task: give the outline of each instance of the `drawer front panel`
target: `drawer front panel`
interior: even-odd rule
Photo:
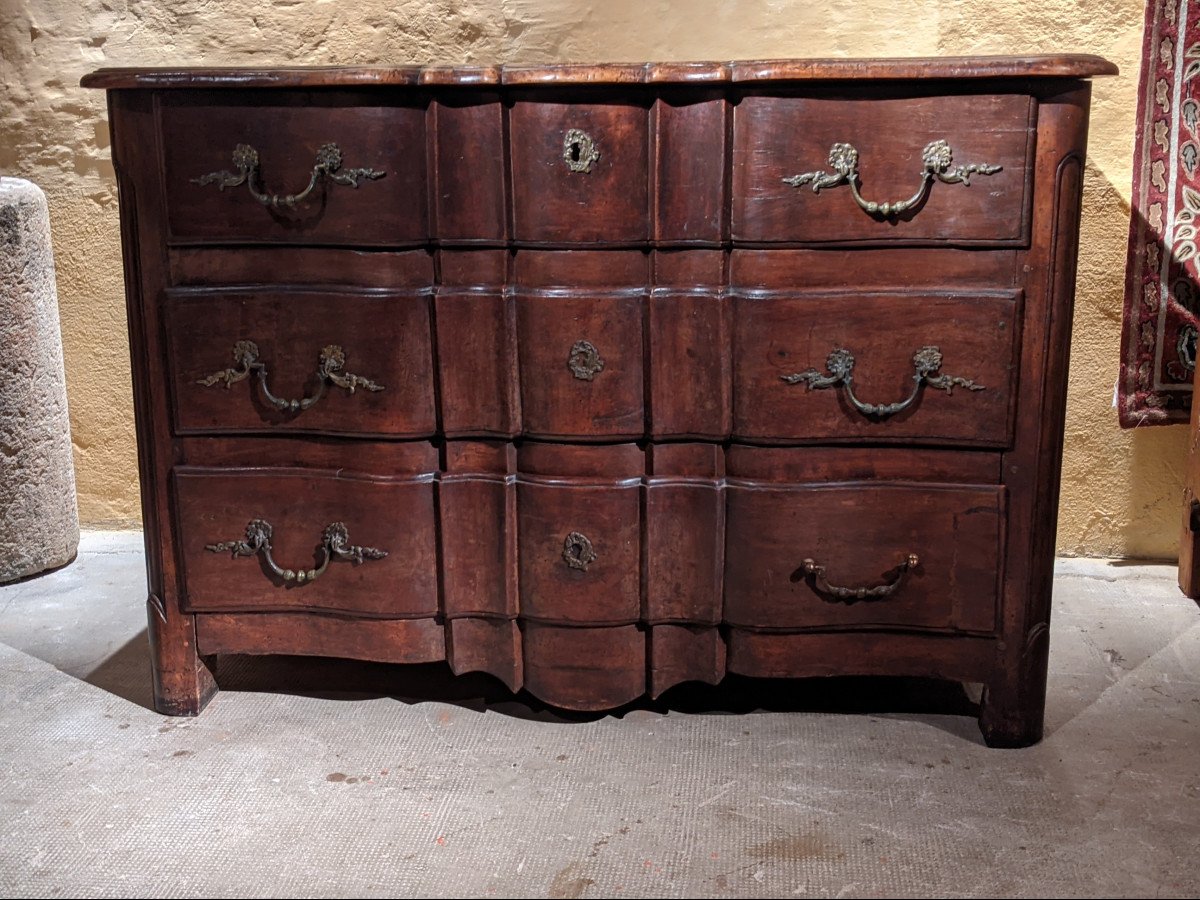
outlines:
[[[724,542],[725,498],[719,483],[669,479],[651,479],[645,489],[645,619],[657,623],[669,622],[716,625],[721,621],[721,594]]]
[[[428,239],[425,105],[390,105],[378,93],[314,92],[274,92],[261,94],[221,95],[188,94],[164,95],[160,100],[160,123],[170,238],[181,241],[231,241],[377,245],[419,241]],[[303,192],[315,177],[311,193],[289,205],[283,198]],[[325,146],[334,145],[337,155],[321,154]],[[324,169],[314,176],[315,168],[324,161]]]
[[[517,295],[519,354],[523,428],[526,434],[542,437],[640,437],[644,434],[643,317],[645,293],[581,296],[579,291],[566,294]]]
[[[857,440],[914,442],[997,447],[1009,444],[1019,345],[1020,297],[1014,293],[933,294],[913,291],[893,294],[834,295],[823,293],[787,296],[743,294],[735,297],[734,376],[734,437],[750,440],[838,441]]]
[[[650,336],[649,371],[653,437],[691,436],[722,440],[730,433],[730,302],[728,296],[714,292],[657,289],[650,300],[648,327]]]
[[[441,288],[436,298],[436,323],[442,429],[448,436],[479,435],[515,436],[521,431],[515,317],[512,297],[500,290],[470,290]]]
[[[922,484],[769,485],[744,483],[729,485],[726,554],[725,622],[733,625],[763,629],[868,628],[902,627],[990,633],[996,626],[1004,511],[1004,487]],[[845,594],[859,589],[867,591],[862,597]]]
[[[173,478],[179,552],[184,572],[187,608],[196,612],[296,610],[328,611],[394,618],[420,618],[438,614],[437,561],[432,475],[385,479],[300,469],[265,470],[259,469],[232,470],[177,468]],[[253,537],[249,532],[251,522],[267,523],[269,549],[262,546],[262,526]],[[340,539],[328,530],[337,523],[345,526]]]
[[[559,243],[616,242],[646,241],[649,237],[648,171],[649,167],[648,134],[649,111],[645,106],[615,102],[591,104],[517,101],[510,112],[514,235],[515,240]]]
[[[641,526],[640,505],[640,478],[588,486],[578,482],[518,482],[517,489],[520,610],[522,617],[566,623],[599,625],[636,622],[640,615]]]
[[[443,591],[445,612],[448,617],[479,615],[513,618],[516,614],[515,536],[511,524],[515,519],[514,489],[502,476],[443,475],[439,488],[443,557]]]
[[[428,292],[370,294],[328,291],[253,292],[175,292],[167,296],[168,363],[174,392],[176,432],[182,434],[238,432],[318,432],[415,437],[433,434],[436,426]]]
[[[999,245],[1022,243],[1027,238],[1032,146],[1036,105],[1028,95],[1005,94],[889,98],[863,101],[834,96],[753,95],[742,97],[733,110],[733,239],[757,242],[897,242]],[[896,214],[870,213],[856,202],[849,182],[853,180],[864,202],[880,204],[913,200],[911,207]],[[988,175],[983,170],[965,173],[967,182],[947,183],[927,173],[934,171],[953,182],[958,167],[984,166],[1000,168]],[[783,179],[808,174],[816,176],[794,186]]]

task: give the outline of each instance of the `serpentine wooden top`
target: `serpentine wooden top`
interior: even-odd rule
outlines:
[[[915,79],[1078,78],[1118,74],[1118,67],[1100,56],[1081,54],[1025,56],[986,56],[888,59],[830,59],[626,64],[502,66],[415,66],[238,68],[104,68],[84,76],[80,83],[85,88],[115,89],[310,88],[375,86],[570,85],[748,83],[786,81],[897,80]]]

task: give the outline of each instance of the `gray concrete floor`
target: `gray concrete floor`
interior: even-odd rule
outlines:
[[[61,571],[0,590],[0,896],[749,896],[1196,896],[1200,891],[1200,609],[1177,592],[1172,567],[1061,560],[1057,573],[1046,740],[1032,749],[999,752],[982,746],[969,697],[960,687],[908,680],[848,679],[681,688],[664,698],[607,716],[567,716],[511,694],[484,676],[454,679],[443,666],[397,667],[317,660],[231,658],[221,664],[222,693],[198,719],[170,719],[151,711],[140,534],[86,534],[78,560]]]

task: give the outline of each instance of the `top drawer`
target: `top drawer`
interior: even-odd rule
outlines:
[[[184,242],[271,242],[376,245],[424,241],[428,238],[427,211],[425,107],[416,97],[406,106],[393,101],[394,94],[333,92],[240,93],[163,95],[159,111],[164,162],[164,186],[171,239]]]
[[[936,243],[999,246],[1024,244],[1027,236],[1035,104],[1031,97],[1019,94],[904,97],[866,100],[827,96],[750,95],[741,98],[734,109],[732,238],[751,242],[842,243]]]
[[[586,103],[559,98],[557,102],[524,98],[513,104],[510,119],[514,236],[517,241],[567,243],[646,241],[649,235],[648,108],[635,102],[615,100]]]

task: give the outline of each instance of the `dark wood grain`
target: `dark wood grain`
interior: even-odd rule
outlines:
[[[732,307],[728,296],[715,290],[678,291],[668,288],[657,288],[649,299],[647,326],[649,334],[651,433],[656,437],[695,437],[722,440],[730,433],[732,425],[732,370],[731,353]]]
[[[741,483],[728,488],[724,619],[731,625],[768,630],[794,630],[825,628],[907,628],[988,633],[995,628],[1004,514],[1003,488],[944,485],[866,484],[770,486]],[[880,599],[847,602],[822,591],[802,567],[808,558],[825,568],[829,585],[848,588],[867,588],[899,582],[894,594]],[[897,571],[910,553],[919,556],[919,566],[902,574]]]
[[[431,478],[383,479],[300,469],[212,469],[176,468],[173,492],[177,510],[178,551],[184,570],[187,609],[192,612],[298,610],[343,612],[389,618],[424,618],[439,614],[433,485]],[[356,562],[334,559],[320,576],[306,583],[287,583],[267,569],[262,556],[234,556],[230,551],[212,552],[208,546],[242,539],[250,520],[263,519],[272,526],[272,556],[282,569],[313,569],[323,561],[322,534],[330,523],[344,522],[352,543],[384,550],[387,557]]]
[[[633,701],[646,692],[646,633],[634,625],[604,628],[568,628],[529,621],[523,631],[525,688],[536,696],[558,706],[579,710],[600,710],[611,709]]]
[[[1019,244],[1027,231],[1028,169],[1034,106],[1030,97],[1019,94],[878,98],[858,102],[841,96],[788,96],[752,94],[734,106],[732,140],[732,237],[753,242],[795,241],[813,243],[914,241],[988,245]],[[911,212],[892,218],[869,215],[857,206],[847,185],[829,187],[816,194],[809,185],[794,187],[782,179],[803,173],[832,171],[828,160],[832,145],[848,142],[857,150],[861,192],[867,200],[883,203],[910,199],[921,184],[923,147],[936,140],[946,140],[954,152],[954,164],[992,164],[1003,168],[991,176],[976,175],[969,185],[932,183],[925,202]]]
[[[652,445],[652,476],[645,481],[644,574],[645,603],[642,620],[651,623],[719,624],[722,620],[722,597],[724,592],[725,538],[724,455],[711,444]],[[703,658],[713,658],[709,651]],[[669,637],[663,639],[672,647]]]
[[[654,107],[654,151],[657,186],[653,237],[660,241],[695,241],[718,242],[726,237],[726,181],[725,177],[727,104],[722,93],[707,91],[699,93],[673,94],[659,98]]]
[[[1028,55],[867,59],[764,60],[723,63],[713,62],[523,66],[415,66],[239,68],[104,68],[82,77],[83,87],[106,89],[242,89],[264,87],[412,86],[419,83],[448,85],[507,84],[625,84],[647,81],[660,83],[730,81],[966,79],[1007,78],[1080,78],[1118,74],[1118,67],[1099,56],[1083,54]]]
[[[408,662],[447,659],[455,672],[481,671],[566,709],[607,710],[691,679],[714,684],[724,676],[922,675],[983,683],[980,725],[990,745],[1029,745],[1042,735],[1055,522],[1089,88],[1079,79],[1116,70],[1095,56],[346,69],[100,71],[84,83],[108,88],[119,186],[144,519],[156,708],[168,714],[196,714],[215,691],[209,653],[296,653]],[[921,182],[920,149],[939,137],[951,143],[955,162],[1003,165],[966,186],[935,182],[922,205],[891,220],[864,214],[841,186],[815,193],[783,184],[783,176],[826,168],[831,142],[855,143],[864,195],[906,199]],[[321,347],[342,345],[349,371],[385,385],[383,392],[338,391],[290,417],[264,408],[252,381],[203,389],[195,380],[232,364],[233,341],[256,340],[277,395],[310,394]],[[242,185],[221,191],[190,179],[229,166],[236,143],[255,144],[267,192],[301,189],[322,142],[337,141],[347,167],[375,166],[387,174],[356,188],[322,182],[294,211],[261,205]],[[251,517],[272,521],[274,554],[284,566],[314,566],[325,525],[344,520],[354,542],[389,550],[384,559],[335,562],[312,584],[284,588],[259,559],[211,553],[205,544],[239,539]],[[942,373],[975,381],[984,391],[925,389],[908,410],[880,420],[853,411],[842,388],[809,390],[779,377],[824,366],[836,346],[854,353],[853,388],[864,402],[893,403],[913,390],[913,353],[927,345],[942,352]],[[811,557],[835,586],[869,587],[895,577],[908,552],[921,558],[888,598],[846,604],[801,567]],[[586,130],[600,151],[591,172],[571,172],[562,154],[567,129]],[[592,343],[604,365],[581,379],[567,364],[576,341]],[[586,536],[596,558],[572,567],[562,553],[572,531]]]
[[[171,240],[182,241],[223,241],[370,244],[421,242],[429,238],[426,168],[426,111],[423,99],[406,97],[393,106],[376,94],[331,92],[239,94],[213,102],[211,95],[187,93],[163,97],[160,102],[164,179]],[[261,178],[259,189],[272,194],[297,194],[308,184],[319,149],[332,141],[342,152],[344,169],[367,168],[384,173],[382,178],[361,181],[357,187],[321,182],[309,197],[290,208],[264,206],[253,197],[246,185],[218,189],[215,184],[197,184],[193,180],[214,172],[236,170],[231,157],[237,144],[251,145],[259,154]]]
[[[728,672],[747,676],[769,678],[818,677],[858,675],[929,677],[968,682],[987,683],[995,677],[997,666],[997,642],[991,638],[932,635],[879,633],[832,633],[796,634],[768,633],[731,629],[728,640]]]
[[[1017,250],[992,250],[987,252],[953,247],[923,247],[920,253],[904,247],[870,247],[806,249],[775,248],[753,249],[734,246],[729,255],[729,280],[732,287],[794,289],[798,286],[811,289],[826,288],[837,290],[977,288],[989,289],[1018,288],[1023,282],[1016,267]]]
[[[184,594],[179,576],[168,488],[169,471],[172,464],[171,411],[163,363],[162,324],[157,298],[169,278],[163,240],[166,230],[162,200],[157,192],[159,160],[153,94],[109,94],[113,159],[121,198],[120,209],[126,304],[130,341],[130,352],[148,588],[146,602],[155,710],[168,715],[197,715],[218,691],[210,660],[198,650],[194,616],[184,611]]]
[[[518,353],[517,308],[512,296],[502,290],[460,289],[443,287],[435,298],[442,430],[447,436],[486,435],[515,436],[522,431],[520,390],[517,362]]]
[[[432,477],[438,471],[439,447],[428,441],[395,441],[355,440],[350,453],[344,440],[331,436],[283,434],[266,436],[195,436],[178,438],[175,442],[177,464],[223,468],[300,468],[337,471],[375,477]]]
[[[648,694],[655,699],[669,688],[685,682],[694,681],[716,685],[723,679],[726,672],[726,643],[718,628],[683,625],[661,624],[649,628]]]
[[[639,479],[593,484],[579,478],[566,483],[532,481],[529,475],[517,483],[518,555],[521,614],[524,618],[592,625],[638,622],[640,614],[641,524]],[[574,568],[563,558],[567,537],[573,534],[583,535],[589,542],[594,559],[584,568]]]
[[[516,496],[512,481],[516,458],[513,446],[509,443],[454,441],[446,445],[445,468],[439,486],[439,498],[444,606],[446,617],[471,616],[490,616],[515,618],[518,610],[517,587]],[[464,627],[464,632],[477,633],[480,627]]]
[[[446,659],[445,633],[441,623],[431,618],[404,620],[374,620],[277,612],[273,613],[209,613],[196,616],[197,637],[202,653],[259,655],[274,654],[332,657],[394,663],[423,663]]]
[[[359,293],[326,290],[240,292],[171,291],[166,300],[169,363],[177,434],[252,432],[306,432],[423,437],[437,432],[431,344],[430,299],[427,292],[405,294]],[[259,350],[258,360],[267,367],[267,387],[276,398],[294,401],[317,397],[324,379],[325,393],[306,410],[279,410],[268,401],[256,374],[228,386],[222,381],[206,385],[202,381],[229,368],[239,368],[232,351],[240,341],[252,341]],[[381,390],[356,385],[353,393],[319,376],[322,351],[331,346],[340,347],[345,357],[344,373],[367,378]]]
[[[434,118],[436,181],[434,207],[436,214],[436,233],[444,243],[505,240],[507,223],[504,155],[495,151],[503,145],[503,111],[498,94],[472,94],[465,96],[454,94],[440,96],[433,108]]]
[[[516,621],[505,619],[475,618],[458,618],[447,622],[447,657],[455,674],[478,671],[487,672],[500,680],[512,691],[520,691],[524,684],[524,670],[521,629]]]
[[[646,240],[649,235],[649,113],[644,105],[607,100],[603,103],[580,103],[564,96],[556,101],[519,99],[508,114],[510,121],[514,238],[520,241],[574,242],[604,240],[617,242]],[[564,140],[569,130],[580,130],[593,140],[598,157],[588,171],[573,171],[564,159]]]
[[[171,283],[178,286],[242,286],[268,283],[272,285],[319,285],[387,289],[426,288],[435,283],[433,255],[426,249],[403,252],[364,249],[360,248],[240,246],[236,248],[204,246],[181,246],[170,249]]]
[[[985,740],[992,746],[1025,746],[1042,739],[1049,649],[1049,629],[1065,409],[1088,116],[1090,84],[1066,84],[1040,100],[1035,177],[1040,185],[1033,211],[1034,241],[1018,263],[1028,275],[1024,332],[1037,338],[1028,341],[1020,362],[1021,404],[1014,447],[1004,455],[1002,478],[1008,490],[1010,515],[1002,617],[1003,650],[995,677],[987,683],[980,721]]]
[[[930,481],[950,483],[996,484],[1001,478],[1001,453],[981,451],[967,453],[945,449],[911,448],[882,448],[855,446],[839,447],[835,454],[824,447],[759,447],[734,444],[725,451],[725,470],[731,478],[777,483],[806,483],[864,481]]]
[[[520,364],[522,422],[525,433],[539,437],[588,439],[641,437],[645,431],[643,324],[647,299],[645,293],[582,291],[542,293],[519,293],[515,296]],[[568,365],[574,348],[581,342],[589,343],[598,354],[597,370],[585,370],[586,378],[574,373]]]
[[[861,293],[850,297],[808,292],[789,295],[740,293],[734,297],[733,392],[735,438],[751,440],[826,441],[833,440],[904,441],[998,447],[1009,444],[1015,362],[1019,345],[1020,297],[1011,295],[913,292],[892,294]],[[928,346],[936,347],[944,358],[939,374],[967,379],[982,389],[954,387],[948,392],[924,385],[912,405],[886,418],[865,413],[851,405],[845,384],[813,389],[806,382],[788,383],[784,378],[811,371],[828,377],[828,356],[836,349],[848,350],[854,358],[851,389],[861,402],[878,405],[898,403],[913,395],[915,353]]]

